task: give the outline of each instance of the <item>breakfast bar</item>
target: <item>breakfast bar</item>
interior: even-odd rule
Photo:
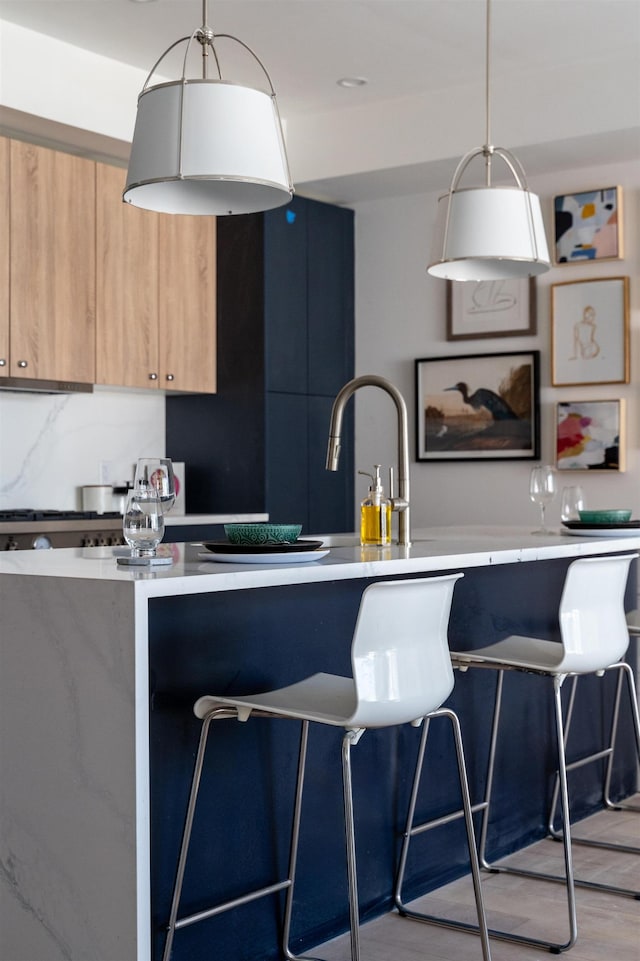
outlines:
[[[172,566],[138,570],[117,566],[114,548],[80,548],[0,554],[0,602],[3,614],[1,689],[2,719],[2,958],[11,961],[156,961],[161,955],[199,728],[191,706],[202,693],[254,693],[296,681],[318,670],[350,675],[350,643],[362,590],[374,580],[463,572],[454,594],[449,639],[458,650],[472,649],[514,633],[557,639],[557,610],[567,565],[575,558],[640,550],[640,537],[580,537],[562,533],[532,536],[528,528],[468,527],[417,531],[411,547],[361,548],[352,535],[319,535],[329,553],[308,563],[240,564],[213,560],[201,544],[171,544]],[[183,898],[189,912],[278,879],[286,864],[298,731],[297,723],[222,721],[212,731]],[[334,763],[341,732],[314,729],[305,797],[293,936],[300,952],[345,930],[348,923],[340,806],[341,788]],[[414,729],[368,731],[353,758],[362,918],[391,910],[391,890],[417,743]],[[550,704],[520,674],[508,680],[504,711],[516,700],[527,708],[513,712],[512,751],[503,760],[505,789],[495,800],[498,825],[491,852],[498,858],[545,836],[548,795],[536,772],[548,751]],[[174,961],[220,958],[235,961],[278,959],[279,903],[275,896],[176,932]],[[472,796],[482,791],[494,680],[480,671],[459,677],[450,702],[461,718]],[[407,890],[414,898],[467,872],[462,827],[453,823],[439,830],[407,868]],[[438,749],[425,813],[439,816],[457,804],[454,772]],[[573,722],[585,744],[600,733],[603,704],[613,696],[609,677],[594,681],[590,707]],[[624,797],[637,790],[635,759],[621,744],[611,787],[613,796]],[[596,770],[581,786],[579,818],[599,807],[601,792]],[[638,564],[633,563],[627,589],[626,609],[638,608]],[[433,740],[446,735],[434,724]]]

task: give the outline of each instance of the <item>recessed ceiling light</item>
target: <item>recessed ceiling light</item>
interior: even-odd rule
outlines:
[[[352,88],[364,86],[368,83],[367,79],[362,77],[345,77],[337,80],[337,84],[342,87],[348,88]]]

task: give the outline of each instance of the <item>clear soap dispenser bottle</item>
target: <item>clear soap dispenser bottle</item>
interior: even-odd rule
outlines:
[[[391,502],[385,496],[380,477],[381,465],[374,465],[375,476],[363,471],[357,472],[371,478],[372,483],[369,487],[368,495],[361,503],[361,546],[369,545],[382,546],[391,544]]]

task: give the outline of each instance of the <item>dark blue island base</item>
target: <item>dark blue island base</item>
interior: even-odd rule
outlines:
[[[258,692],[291,683],[319,670],[350,675],[350,642],[361,595],[369,580],[358,579],[149,599],[152,933],[154,961],[160,960],[199,729],[191,707],[199,695]],[[229,719],[213,723],[188,863],[180,914],[190,913],[285,877],[299,733],[298,722],[255,718],[244,724]],[[348,929],[340,763],[341,732],[312,725],[303,817],[292,949],[301,952]],[[497,790],[489,848],[491,857],[501,857],[545,836],[555,763],[552,751],[552,688],[537,679],[514,673],[506,678],[503,715],[509,727],[497,765]],[[352,752],[361,915],[365,920],[390,910],[392,888],[420,732],[408,727],[367,732]],[[451,646],[464,651],[515,633],[558,639],[556,614],[569,558],[544,561],[469,568],[455,590],[450,628]],[[176,932],[173,954],[174,961],[268,961],[279,958],[281,904],[276,895]],[[479,801],[483,791],[496,674],[488,671],[458,675],[450,704],[461,718],[472,797]],[[407,873],[407,896],[416,897],[468,872],[462,821],[431,832],[413,846]],[[441,815],[459,805],[453,750],[447,724],[432,723],[419,809],[421,817]],[[581,678],[569,749],[582,754],[602,745],[607,735],[615,678]],[[594,812],[602,802],[602,766],[595,762],[570,775],[576,819]],[[611,796],[623,798],[635,790],[635,762],[624,712]],[[628,608],[635,606],[636,567],[634,563],[627,593]]]

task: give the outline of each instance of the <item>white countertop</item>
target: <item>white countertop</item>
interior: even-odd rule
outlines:
[[[172,566],[152,568],[127,568],[116,565],[116,553],[122,554],[123,548],[75,548],[52,550],[6,552],[0,555],[0,574],[28,575],[39,577],[75,578],[97,581],[131,582],[139,596],[165,596],[258,588],[377,576],[432,572],[455,569],[640,550],[640,530],[631,537],[577,537],[558,531],[548,535],[532,535],[530,528],[487,526],[472,526],[461,528],[444,527],[414,531],[412,547],[366,548],[351,545],[356,535],[318,535],[331,550],[324,558],[310,563],[254,564],[234,564],[209,561],[200,556],[207,553],[200,545],[181,544],[163,545],[175,557]]]

